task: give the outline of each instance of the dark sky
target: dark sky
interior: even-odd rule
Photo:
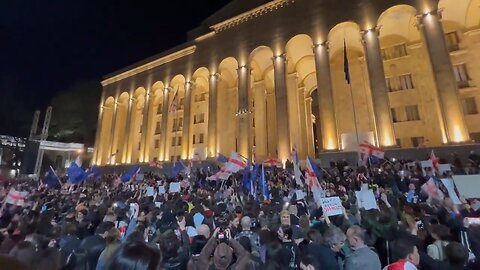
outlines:
[[[95,80],[99,82],[104,75],[182,43],[186,40],[186,32],[198,26],[201,21],[229,2],[229,0],[166,0],[146,1],[104,0],[4,0],[0,6],[0,134],[16,131],[15,125],[21,114],[28,115],[28,122],[35,109],[45,110],[55,94],[78,82],[89,80]]]

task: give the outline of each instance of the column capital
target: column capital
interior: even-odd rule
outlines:
[[[209,75],[209,79],[218,79],[220,76],[221,75],[217,72]]]
[[[281,61],[283,60],[285,64],[287,61],[286,53],[281,53],[283,54],[279,54],[272,57],[272,61],[275,63],[277,61]]]
[[[377,25],[369,29],[365,29],[360,31],[361,36],[362,40],[362,42],[366,42],[366,36],[372,34],[376,34],[376,37],[378,37],[380,33],[381,25]]]
[[[320,43],[314,44],[312,47],[313,51],[316,52],[316,49],[321,48],[326,48],[324,49],[329,50],[329,42],[330,41],[326,40]]]

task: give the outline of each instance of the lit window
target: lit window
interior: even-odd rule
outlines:
[[[414,86],[411,74],[406,74],[408,75],[404,75],[395,77],[387,78],[386,81],[387,87],[391,93],[392,92],[403,90],[413,89],[415,87]]]
[[[415,121],[420,120],[419,110],[418,109],[418,105],[412,105],[410,106],[406,106],[405,109],[406,113],[407,121]]]
[[[469,82],[470,78],[467,71],[466,64],[461,64],[459,65],[454,65],[453,68],[455,77],[459,88],[464,88],[469,87]]]
[[[407,56],[406,44],[401,44],[399,45],[398,45],[382,49],[381,51],[383,60],[386,60],[393,59],[405,56]]]
[[[463,99],[463,105],[464,113],[467,115],[471,115],[478,114],[478,111],[475,97],[469,97],[471,98],[467,98]]]
[[[459,40],[457,32],[451,32],[446,34],[445,35],[447,49],[451,52],[459,50]]]

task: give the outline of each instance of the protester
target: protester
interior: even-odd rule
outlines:
[[[259,165],[243,168],[223,179],[208,180],[217,172],[209,168],[190,169],[190,173],[178,171],[173,177],[145,171],[142,180],[135,179],[139,168],[134,168],[121,175],[100,175],[74,183],[61,176],[52,187],[27,179],[11,179],[0,186],[0,268],[9,265],[23,269],[164,269],[168,270],[285,269],[346,269],[375,270],[385,266],[387,270],[400,269],[478,269],[480,250],[480,228],[475,218],[480,216],[480,204],[478,200],[459,197],[461,203],[456,204],[440,179],[440,173],[434,169],[422,170],[418,162],[386,160],[356,167],[350,165],[343,160],[332,162],[331,167],[319,169],[309,158],[310,172],[297,181],[291,168],[264,167],[261,171]],[[465,167],[451,168],[455,172],[478,173],[478,165],[471,160]],[[325,206],[321,200],[327,197],[338,197],[339,204]],[[464,223],[466,217],[473,218]]]

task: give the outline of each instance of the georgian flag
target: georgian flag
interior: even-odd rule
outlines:
[[[18,206],[23,207],[25,204],[25,198],[27,197],[28,193],[29,192],[23,191],[25,192],[17,191],[13,188],[11,188],[5,200],[5,203],[7,203]]]
[[[301,172],[299,167],[299,163],[300,163],[297,150],[296,145],[295,145],[292,150],[291,157],[294,167],[294,175],[297,186],[298,185],[301,187],[303,187],[303,183],[301,179]]]
[[[432,162],[432,166],[434,170],[438,172],[439,170],[439,160],[435,155],[433,149],[430,154],[429,160],[433,161]]]
[[[241,156],[241,155],[234,151],[231,155],[228,161],[225,166],[225,170],[231,173],[235,173],[246,168],[247,166],[247,164],[246,159]]]
[[[276,167],[281,168],[282,166],[282,162],[277,159],[273,158],[270,158],[268,159],[263,162],[264,166],[271,167]]]
[[[369,156],[374,156],[381,159],[384,159],[385,150],[383,149],[370,144],[371,143],[365,142],[364,143],[359,145],[359,152],[362,154]]]
[[[312,193],[313,193],[314,199],[317,204],[317,206],[321,206],[321,200],[324,196],[324,192],[317,178],[314,170],[310,160],[311,159],[307,158],[306,163],[305,179]]]
[[[224,169],[223,169],[205,179],[212,181],[216,181],[220,179],[221,180],[226,180],[230,177],[232,173]]]
[[[169,112],[171,112],[175,113],[177,111],[179,99],[178,94],[179,87],[178,89],[178,86],[174,94],[172,102],[169,109]]]

